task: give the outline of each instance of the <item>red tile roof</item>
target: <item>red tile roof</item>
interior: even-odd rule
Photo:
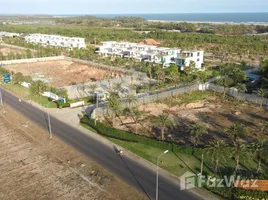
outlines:
[[[144,40],[138,44],[152,45],[160,45],[160,42],[158,42],[152,39],[146,39]]]

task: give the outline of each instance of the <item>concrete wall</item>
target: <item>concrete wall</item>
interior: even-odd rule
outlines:
[[[53,57],[48,57],[36,58],[24,59],[12,60],[0,61],[0,64],[10,65],[13,64],[19,64],[28,63],[43,62],[47,61],[62,60],[66,57],[63,56],[57,56]]]
[[[188,93],[190,89],[190,91],[204,90],[208,90],[217,92],[222,93],[224,92],[224,88],[221,86],[216,85],[207,83],[208,84],[195,84],[188,86],[183,86],[179,88],[170,89],[169,91],[158,92],[154,94],[149,95],[147,94],[139,98],[137,103],[132,105],[127,105],[122,99],[122,107],[130,106],[131,107],[139,105],[152,103],[157,101],[160,100],[180,94]],[[256,104],[256,105],[260,105],[262,100],[259,96],[252,94],[247,94],[243,92],[239,92],[234,88],[228,88],[226,91],[226,95],[231,96],[239,100],[245,101]],[[112,112],[107,108],[105,108],[101,107],[103,108],[98,108],[93,111],[91,116],[94,117],[98,117],[102,116],[106,114],[110,114]],[[268,98],[264,98],[263,101],[263,106],[267,108],[268,108]]]

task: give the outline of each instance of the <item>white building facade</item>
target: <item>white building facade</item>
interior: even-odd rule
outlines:
[[[204,52],[195,50],[191,51],[181,51],[180,49],[174,48],[159,47],[151,45],[143,45],[135,43],[123,42],[108,41],[106,42],[102,42],[101,45],[96,48],[96,53],[107,56],[116,55],[126,58],[132,58],[136,59],[140,61],[144,61],[163,65],[163,67],[169,67],[170,64],[175,64],[182,70],[190,65],[191,61],[193,61],[197,69],[201,69],[203,62]]]
[[[85,38],[72,37],[68,37],[56,35],[38,34],[32,34],[25,36],[25,40],[30,43],[38,43],[45,46],[56,46],[64,48],[71,48],[69,49],[78,48],[86,48],[85,39]]]
[[[183,51],[176,59],[175,57],[175,62],[178,67],[182,70],[183,70],[187,67],[189,67],[192,62],[195,66],[195,68],[200,69],[202,68],[202,65],[204,61],[204,51],[199,51],[195,50],[197,51]]]

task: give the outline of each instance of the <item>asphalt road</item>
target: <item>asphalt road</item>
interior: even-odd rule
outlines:
[[[120,157],[115,150],[106,145],[94,138],[85,134],[69,125],[62,122],[51,116],[51,124],[53,135],[60,139],[69,145],[73,147],[104,168],[111,173],[118,177],[147,195],[148,199],[155,200],[155,190],[156,174],[154,170],[149,169],[133,159],[125,156]],[[19,98],[6,91],[2,90],[4,104],[8,105],[41,127],[48,129],[47,121],[47,117],[45,112],[23,101],[19,102]],[[159,178],[159,200],[195,200],[200,198],[188,191],[181,191],[179,188],[179,184],[167,178],[160,175]]]

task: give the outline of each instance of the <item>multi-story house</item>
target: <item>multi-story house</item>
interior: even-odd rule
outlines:
[[[31,34],[24,37],[27,42],[36,43],[38,43],[45,46],[58,46],[60,47],[73,49],[74,48],[86,48],[85,40],[84,38],[72,37],[67,37],[56,35],[38,34]]]
[[[109,55],[118,55],[125,58],[133,58],[141,61],[152,62],[150,63],[160,64],[164,67],[169,67],[171,63],[175,64],[182,70],[187,67],[193,60],[196,68],[201,68],[203,61],[203,51],[185,51],[181,52],[181,50],[176,48],[156,47],[158,46],[139,44],[135,43],[123,42],[108,41],[106,42],[102,42],[101,45],[96,48],[96,53],[108,56]]]
[[[202,51],[183,51],[180,55],[180,56],[175,58],[175,62],[178,67],[182,70],[184,70],[185,67],[189,67],[192,62],[195,66],[195,68],[200,69],[202,68],[204,52]]]

